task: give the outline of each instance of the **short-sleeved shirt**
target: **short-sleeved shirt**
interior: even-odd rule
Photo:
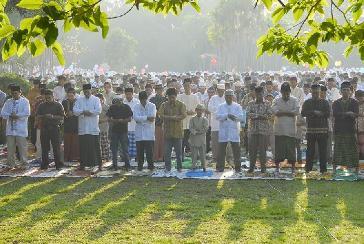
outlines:
[[[183,138],[184,136],[183,124],[183,120],[176,121],[174,120],[165,120],[163,121],[164,129],[164,134],[166,138]],[[184,115],[186,114],[186,106],[181,101],[175,100],[177,101],[173,104],[167,101],[162,104],[158,112],[159,115],[175,116]]]
[[[37,111],[37,115],[40,116],[48,114],[50,114],[54,116],[62,116],[63,118],[64,114],[65,116],[63,106],[58,102],[52,101],[54,102],[44,102],[40,104]],[[59,127],[61,121],[57,119],[43,118],[42,119],[42,128],[53,127]]]
[[[133,113],[130,107],[126,104],[116,105],[118,104],[112,104],[106,114],[109,118],[116,119],[126,119],[133,116]],[[128,131],[128,123],[112,122],[111,123],[111,127],[112,133],[127,133]]]

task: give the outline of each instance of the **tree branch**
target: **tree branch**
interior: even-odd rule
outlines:
[[[278,0],[278,2],[282,5],[280,6],[285,7],[285,4],[281,1],[283,0]]]
[[[310,9],[306,17],[301,23],[300,27],[294,38],[297,38],[306,21],[307,21],[314,8],[322,1],[320,0],[318,0]]]
[[[127,11],[119,15],[111,17],[108,17],[108,19],[114,19],[122,17],[129,13],[136,5],[136,3],[134,3]]]
[[[345,12],[342,11],[339,7],[334,1],[335,0],[331,0],[331,4],[334,6],[335,6],[336,9],[340,12],[341,12],[346,22],[347,22],[350,27],[351,25],[346,16]]]

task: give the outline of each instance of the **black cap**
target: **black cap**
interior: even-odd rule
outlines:
[[[12,92],[16,92],[14,91],[20,92],[21,88],[20,90],[20,86],[16,85],[12,85],[10,89],[11,89]]]
[[[92,89],[92,88],[91,84],[84,84],[83,86],[83,90],[88,90]]]
[[[281,86],[281,92],[282,92],[286,91],[291,92],[291,90],[290,86],[288,82],[284,82]]]

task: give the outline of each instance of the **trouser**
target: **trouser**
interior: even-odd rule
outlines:
[[[214,158],[212,158],[214,162],[217,162],[218,156],[218,131],[211,131],[211,143],[212,157]]]
[[[274,162],[275,158],[275,136],[276,135],[273,134],[269,135],[269,144],[271,149],[272,155],[272,159]]]
[[[210,152],[211,150],[211,127],[210,125],[206,134],[206,153]]]
[[[171,169],[171,158],[172,148],[174,148],[176,156],[177,165],[177,169],[179,170],[182,169],[182,139],[178,138],[165,138],[164,151],[165,166],[167,171],[170,171]]]
[[[138,170],[140,171],[143,169],[144,159],[144,152],[146,155],[146,157],[148,165],[148,169],[153,170],[154,168],[153,154],[154,148],[154,141],[136,141],[137,155],[138,166]]]
[[[328,134],[324,133],[320,134],[316,134],[308,133],[306,137],[307,137],[307,145],[306,168],[306,172],[312,171],[314,158],[315,154],[316,142],[318,146],[319,157],[320,167],[320,172],[322,173],[327,171],[327,150]]]
[[[358,135],[359,152],[359,158],[360,160],[364,160],[364,132],[359,132]]]
[[[26,164],[27,160],[27,142],[26,137],[14,136],[7,136],[7,151],[8,149],[7,161],[8,165],[12,167],[15,166],[15,158],[16,150],[18,147],[19,159],[20,157],[20,162],[22,165]]]
[[[250,171],[254,171],[257,158],[257,154],[259,154],[259,159],[261,167],[261,171],[264,172],[266,171],[266,159],[267,161],[266,153],[268,145],[268,135],[256,134],[254,134],[249,136],[249,147]]]
[[[330,131],[328,133],[327,153],[328,163],[332,164],[333,162],[333,133],[334,132]]]
[[[51,144],[53,149],[54,159],[56,166],[57,169],[62,166],[62,163],[60,157],[60,131],[59,127],[55,126],[51,126],[47,127],[41,128],[40,135],[41,144],[42,152],[42,161],[41,168],[45,169],[48,168],[49,164],[49,155]]]
[[[158,124],[155,128],[155,137],[154,154],[154,160],[157,161],[163,161],[164,147],[164,138],[163,127],[159,125]]]
[[[40,129],[36,129],[36,157],[37,159],[41,159],[42,157],[42,151],[40,135],[41,134]],[[51,146],[50,149],[50,154],[51,158],[55,157],[53,155],[53,150]],[[79,148],[75,149],[78,150],[79,150]]]
[[[0,119],[0,145],[2,145],[6,143],[6,120],[5,120],[1,118]]]
[[[182,161],[184,161],[185,156],[185,152],[186,153],[190,152],[190,146],[189,142],[190,132],[188,129],[185,129],[184,132],[184,137],[182,143]]]
[[[196,168],[198,158],[199,158],[201,162],[201,166],[204,168],[206,168],[205,158],[206,152],[206,146],[204,145],[200,145],[202,146],[191,146],[192,158],[192,168]]]
[[[31,116],[28,119],[28,128],[30,141],[35,147],[36,141],[36,136],[37,138],[36,132],[36,128],[34,127],[35,121],[35,117]]]
[[[129,145],[128,134],[126,133],[122,133],[112,132],[111,137],[111,145],[110,143],[112,154],[112,158],[113,166],[117,168],[117,163],[119,148],[119,144],[121,149],[120,152],[122,160],[125,162],[125,167],[128,168],[130,167],[130,160],[128,151],[129,149]]]
[[[296,138],[296,150],[297,160],[298,162],[302,162],[302,154],[301,145],[302,139],[298,138]]]
[[[219,171],[224,171],[225,164],[226,150],[226,149],[228,142],[219,142],[218,146],[219,150],[218,158],[216,166],[216,169]],[[235,169],[236,172],[240,172],[241,171],[240,152],[240,143],[238,142],[230,142],[231,144],[232,149],[233,153]]]

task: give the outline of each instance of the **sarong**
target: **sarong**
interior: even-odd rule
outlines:
[[[102,160],[106,160],[109,161],[110,159],[110,144],[107,132],[100,132],[100,136],[101,152],[101,156]]]
[[[355,134],[336,134],[334,137],[335,142],[334,147],[334,157],[333,161],[335,165],[346,166],[351,167],[353,168],[358,166],[359,160],[359,155],[357,141]]]
[[[79,137],[77,133],[65,133],[64,136],[64,161],[67,162],[77,161],[80,159],[79,152]]]
[[[276,163],[282,162],[286,159],[290,162],[296,162],[296,138],[292,137],[284,136],[275,136],[275,159]]]
[[[129,148],[128,153],[129,151],[129,157],[131,158],[135,158],[137,154],[136,152],[136,148],[135,133],[133,130],[132,132],[128,132]]]
[[[157,161],[163,161],[164,149],[164,135],[162,126],[156,126],[155,129],[155,136],[154,153],[154,160]]]
[[[80,135],[79,137],[80,151],[80,163],[81,167],[92,167],[97,165],[101,166],[101,158],[100,143],[100,139],[99,135]]]

